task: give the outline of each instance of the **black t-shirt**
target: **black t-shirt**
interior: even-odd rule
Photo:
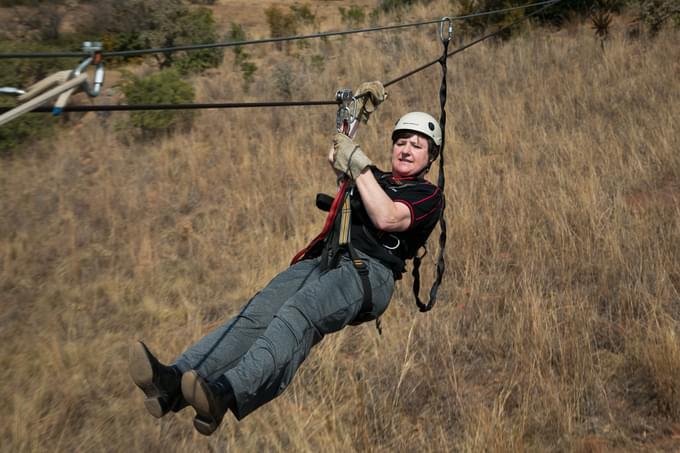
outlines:
[[[364,207],[357,189],[355,189],[352,198],[352,218],[351,241],[355,248],[383,261],[391,267],[397,276],[405,271],[404,260],[414,258],[419,248],[423,246],[440,218],[444,203],[443,195],[439,187],[421,178],[413,177],[397,178],[388,173],[372,168],[374,176],[387,195],[395,202],[403,203],[408,207],[411,213],[411,223],[407,230],[399,232],[385,232],[377,229],[373,224]]]

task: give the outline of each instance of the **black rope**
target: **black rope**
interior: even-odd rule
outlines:
[[[255,108],[264,107],[284,107],[307,106],[314,106],[337,105],[339,101],[333,100],[319,100],[317,101],[289,101],[222,103],[168,104],[141,104],[127,105],[123,104],[119,105],[91,105],[65,106],[61,111],[68,112],[112,111],[130,111],[153,110],[173,110],[184,109],[188,110],[203,109]],[[34,109],[29,113],[37,112],[40,113],[49,113],[53,111],[52,107],[45,106]],[[0,114],[10,110],[14,107],[0,107]]]
[[[412,274],[413,278],[413,292],[416,300],[416,304],[421,312],[431,311],[436,302],[437,295],[445,270],[445,247],[447,235],[446,230],[446,223],[444,215],[446,204],[444,193],[445,185],[444,160],[444,152],[446,121],[446,113],[445,106],[447,98],[447,62],[448,58],[492,36],[499,34],[529,17],[539,13],[543,10],[562,0],[557,0],[536,11],[492,33],[486,35],[468,44],[448,53],[449,40],[443,40],[444,47],[443,54],[440,58],[404,75],[384,84],[386,86],[396,83],[405,78],[438,62],[442,65],[442,79],[439,92],[441,113],[440,118],[440,125],[442,133],[442,140],[440,150],[440,156],[438,184],[442,194],[442,210],[439,221],[440,229],[439,244],[440,248],[434,281],[430,291],[428,304],[423,303],[419,296],[420,284],[420,274],[419,270],[422,260],[426,253],[419,257],[414,257]]]
[[[441,23],[443,19],[437,19],[410,23],[340,31],[322,32],[304,35],[299,35],[283,37],[275,37],[253,40],[247,40],[205,44],[196,44],[172,47],[121,51],[110,51],[101,53],[103,57],[129,57],[157,53],[164,53],[222,48],[270,43],[277,43],[308,39],[329,37],[398,29]],[[0,53],[0,59],[29,58],[84,58],[90,56],[89,52],[26,52]],[[519,9],[524,9],[553,3],[556,0],[545,0],[540,2],[459,16],[450,17],[449,20],[464,20],[477,17],[498,14]]]
[[[419,307],[422,313],[431,310],[436,301],[437,293],[445,271],[445,261],[444,257],[447,234],[447,228],[444,214],[446,205],[445,192],[445,179],[444,164],[445,162],[444,149],[446,133],[446,111],[445,107],[447,99],[447,79],[448,41],[444,43],[444,54],[441,59],[442,75],[442,81],[439,92],[441,113],[440,116],[440,125],[442,132],[442,142],[440,150],[440,155],[438,185],[442,194],[442,210],[439,222],[440,227],[439,246],[440,247],[436,271],[435,280],[430,291],[428,305]]]
[[[439,152],[439,166],[438,185],[442,198],[442,206],[439,220],[440,230],[439,244],[440,248],[439,252],[435,278],[429,294],[429,300],[427,304],[423,303],[419,297],[420,281],[419,267],[423,256],[414,258],[413,269],[412,273],[414,280],[413,289],[416,300],[416,304],[421,312],[426,312],[432,309],[436,301],[437,293],[445,271],[445,263],[446,225],[444,214],[446,205],[444,193],[445,185],[444,160],[444,154],[446,123],[446,111],[445,107],[447,98],[447,67],[449,39],[443,39],[443,53],[439,60],[442,70],[442,78],[439,92],[440,104],[440,114],[441,142]]]

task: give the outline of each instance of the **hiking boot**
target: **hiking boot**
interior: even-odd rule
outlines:
[[[196,415],[193,422],[195,429],[204,435],[209,436],[215,431],[221,422],[227,410],[233,409],[235,402],[233,392],[226,379],[221,380],[215,383],[209,383],[194,370],[182,374],[181,386],[183,397],[196,411]]]
[[[160,418],[172,409],[180,407],[181,403],[181,373],[177,368],[161,364],[148,349],[144,343],[140,341],[133,344],[130,349],[129,360],[129,372],[133,381],[144,393],[146,397],[144,404],[149,413],[155,417]]]

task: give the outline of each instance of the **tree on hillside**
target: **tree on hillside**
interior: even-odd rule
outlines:
[[[657,34],[661,30],[665,23],[675,20],[676,25],[680,25],[680,3],[676,0],[640,0],[640,9],[639,18],[647,27],[653,36]]]
[[[170,104],[189,103],[194,101],[194,90],[192,86],[181,78],[177,71],[173,69],[159,71],[147,77],[139,77],[131,73],[125,73],[123,91],[129,104],[159,104],[166,103]],[[168,132],[191,127],[194,112],[186,110],[164,110],[160,111],[140,111],[132,112],[128,121],[121,126],[126,127],[132,127],[137,128],[145,139],[156,137]]]
[[[204,8],[190,9],[180,0],[108,0],[98,5],[99,12],[93,19],[92,29],[109,37],[105,40],[115,50],[137,50],[151,48],[162,48],[193,44],[211,43],[218,41],[215,21],[210,10]],[[222,60],[222,51],[218,49],[187,52],[154,54],[161,68],[176,67],[183,73],[200,72],[208,68],[217,66]]]

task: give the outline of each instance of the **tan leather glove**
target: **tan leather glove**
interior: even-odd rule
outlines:
[[[387,95],[382,83],[379,81],[363,82],[355,91],[354,96],[357,100],[356,103],[358,119],[363,122],[366,123],[371,114],[377,109],[378,105],[382,103],[386,99]]]
[[[336,133],[333,139],[333,147],[334,151],[333,162],[333,168],[344,173],[352,179],[356,178],[367,168],[373,165],[372,161],[365,155],[359,146],[355,144],[351,138],[341,133]]]

